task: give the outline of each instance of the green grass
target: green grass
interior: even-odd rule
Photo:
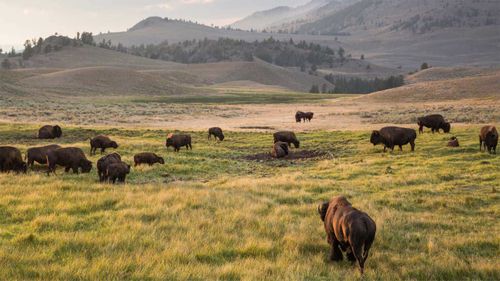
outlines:
[[[455,149],[445,147],[449,134],[418,135],[416,151],[412,154],[406,146],[403,152],[382,153],[382,147],[369,144],[369,132],[315,132],[300,134],[302,149],[329,151],[322,159],[247,161],[243,157],[269,151],[272,140],[271,134],[226,132],[227,140],[221,143],[207,142],[205,132],[192,132],[194,150],[177,153],[164,149],[166,131],[154,130],[81,129],[65,128],[61,144],[81,147],[88,153],[88,138],[101,133],[109,135],[121,144],[118,151],[129,164],[135,153],[145,151],[157,152],[165,157],[166,165],[133,169],[126,185],[98,184],[95,170],[85,175],[65,174],[60,167],[56,176],[47,177],[41,167],[25,175],[0,174],[0,280],[44,279],[51,280],[360,280],[359,270],[346,262],[334,264],[327,261],[328,247],[322,223],[316,212],[316,204],[339,194],[346,195],[355,206],[367,212],[377,223],[377,235],[366,265],[364,280],[500,280],[500,232],[499,215],[500,157],[478,152],[477,127],[461,128],[453,131],[460,141],[462,147]],[[24,152],[29,146],[48,144],[32,138],[36,130],[34,126],[0,124],[0,145],[16,145]],[[95,162],[100,155],[89,158]]]

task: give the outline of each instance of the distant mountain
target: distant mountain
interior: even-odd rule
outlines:
[[[312,0],[312,1],[302,6],[296,7],[294,8],[286,6],[282,6],[274,8],[269,10],[261,11],[255,13],[249,16],[230,25],[232,27],[237,29],[248,30],[263,30],[268,28],[274,26],[281,24],[285,22],[290,22],[303,17],[309,12],[319,8],[331,2],[337,2],[333,0]]]

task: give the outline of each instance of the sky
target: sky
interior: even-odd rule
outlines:
[[[256,11],[268,9],[283,5],[296,6],[306,3],[310,0],[0,0],[0,48],[6,50],[12,46],[20,48],[26,39],[31,38],[46,37],[56,33],[74,37],[77,31],[90,31],[95,33],[125,31],[141,20],[150,16],[156,16],[187,19],[210,25],[227,25]]]

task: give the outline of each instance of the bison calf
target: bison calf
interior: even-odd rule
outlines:
[[[143,164],[147,164],[150,166],[154,165],[156,163],[165,164],[165,162],[163,158],[153,153],[150,153],[146,152],[144,153],[140,153],[135,155],[134,158],[134,166],[137,166]]]
[[[178,134],[176,135],[172,134],[167,137],[166,142],[166,146],[167,148],[171,146],[173,147],[175,152],[179,151],[181,147],[185,146],[187,150],[188,149],[191,149],[192,151],[191,137],[190,135],[184,134]]]
[[[87,159],[84,153],[80,148],[72,147],[67,148],[61,148],[48,152],[47,156],[48,164],[48,169],[47,174],[49,175],[51,172],[55,174],[56,168],[57,165],[65,167],[65,172],[69,172],[71,168],[75,174],[78,174],[80,168],[83,173],[89,173],[92,168],[92,162]]]
[[[114,141],[112,141],[109,137],[101,135],[98,136],[90,140],[90,145],[91,147],[90,154],[93,155],[95,154],[97,149],[100,148],[101,150],[101,154],[104,153],[107,148],[114,148],[114,149],[118,148],[118,144]]]
[[[223,141],[225,137],[224,136],[222,129],[218,127],[213,127],[208,130],[208,139],[211,139],[212,135],[213,135],[216,140],[219,139],[219,141]]]
[[[437,132],[441,129],[446,133],[450,133],[451,126],[449,122],[446,122],[443,116],[438,114],[433,114],[435,115],[430,115],[418,118],[418,122],[417,123],[419,126],[419,133],[423,133],[423,127],[431,128],[432,132],[432,133]]]
[[[330,260],[335,261],[339,261],[343,259],[342,252],[346,252],[348,260],[352,262],[357,261],[359,265],[362,275],[364,271],[364,265],[367,259],[370,248],[375,238],[376,228],[375,222],[365,213],[353,208],[350,202],[343,196],[333,198],[328,202],[318,205],[318,212],[322,219],[327,236],[327,240],[331,247],[330,256]]]
[[[288,131],[280,131],[282,132],[278,132],[274,133],[273,138],[274,136],[274,143],[280,142],[284,142],[288,144],[288,146],[291,146],[292,142],[294,144],[295,148],[299,148],[300,144],[294,132]]]
[[[123,162],[118,162],[120,163],[115,163],[111,164],[107,167],[107,171],[106,173],[109,181],[110,181],[114,184],[118,180],[119,183],[124,183],[127,175],[130,173],[130,165],[127,164]]]
[[[26,155],[27,159],[27,163],[32,169],[34,165],[34,161],[42,165],[47,164],[47,156],[50,151],[61,148],[62,147],[56,144],[52,144],[54,145],[51,145],[40,147],[29,148]]]
[[[53,126],[49,125],[45,125],[39,129],[38,136],[39,139],[51,139],[60,138],[62,135],[62,131],[61,127],[57,125]]]
[[[27,173],[27,166],[22,157],[20,150],[14,147],[6,146],[0,146],[0,172],[6,172],[13,171],[17,173]]]
[[[480,150],[481,152],[484,144],[484,151],[488,150],[489,153],[495,153],[496,155],[496,149],[498,142],[499,135],[495,126],[485,126],[481,129],[479,137],[480,145]]]
[[[450,147],[459,147],[459,142],[458,140],[454,135],[448,142],[447,146]]]
[[[98,174],[100,182],[103,182],[109,179],[109,177],[107,173],[108,167],[112,164],[121,162],[121,156],[117,153],[113,153],[100,158],[97,162],[97,166]]]
[[[373,131],[371,136],[370,141],[374,146],[381,143],[384,144],[384,153],[386,150],[386,148],[390,148],[393,152],[394,146],[398,145],[402,152],[402,145],[406,145],[406,144],[410,143],[411,147],[411,151],[414,151],[416,135],[416,131],[412,129],[397,127],[385,127],[378,131]]]
[[[288,155],[289,153],[289,148],[287,143],[283,142],[276,142],[273,146],[273,148],[271,152],[271,156],[275,158],[282,158]]]

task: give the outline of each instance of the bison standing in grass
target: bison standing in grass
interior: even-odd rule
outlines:
[[[213,135],[216,140],[218,139],[219,141],[223,141],[225,137],[224,136],[222,129],[218,127],[213,127],[208,130],[208,139],[212,139],[211,138]]]
[[[135,155],[134,158],[134,162],[135,166],[137,166],[143,164],[147,164],[150,166],[151,166],[157,163],[162,164],[162,165],[166,163],[165,162],[163,158],[153,153],[145,152],[144,153],[140,153]]]
[[[192,151],[191,137],[190,135],[184,134],[171,134],[167,137],[166,142],[166,147],[173,147],[175,152],[179,151],[181,147],[185,146],[187,150],[188,149],[191,149]]]
[[[114,149],[118,148],[118,146],[117,142],[113,141],[108,137],[106,136],[100,135],[90,140],[90,145],[91,147],[90,154],[93,155],[95,154],[97,149],[100,148],[101,150],[101,154],[104,153],[107,148],[114,148]]]
[[[0,146],[0,172],[6,172],[13,171],[17,173],[27,173],[27,166],[22,157],[20,150],[14,147],[6,146]]]
[[[56,168],[57,165],[65,167],[65,172],[69,172],[70,169],[72,169],[74,174],[78,174],[80,168],[82,173],[89,173],[92,168],[92,162],[87,159],[84,153],[80,148],[72,147],[67,148],[61,148],[48,152],[47,158],[48,162],[48,169],[47,174],[49,175],[51,172],[55,174]]]
[[[39,139],[51,139],[60,138],[62,135],[62,131],[61,127],[57,125],[53,126],[49,125],[45,125],[39,129],[38,136]]]
[[[419,126],[419,133],[423,133],[423,127],[431,128],[432,132],[432,133],[437,132],[441,129],[446,133],[450,133],[451,126],[449,122],[446,122],[443,116],[438,114],[433,114],[435,115],[430,115],[418,118],[418,122],[417,123]]]
[[[303,113],[303,115],[304,123],[307,119],[307,121],[311,122],[312,118],[313,120],[314,114],[313,112],[307,112]]]
[[[304,112],[300,111],[297,111],[295,115],[296,124],[297,123],[301,123],[303,119]]]
[[[378,131],[373,131],[371,136],[370,141],[373,145],[384,144],[384,153],[386,150],[386,148],[390,148],[393,152],[395,145],[399,146],[399,147],[402,152],[402,145],[406,145],[406,144],[410,143],[411,147],[411,151],[414,151],[415,145],[415,140],[417,136],[415,130],[406,128],[396,127],[385,127]]]
[[[328,202],[318,205],[318,212],[321,218],[324,223],[324,227],[327,235],[327,240],[331,247],[330,256],[330,260],[335,261],[340,261],[344,258],[342,252],[346,252],[348,260],[352,262],[358,261],[361,273],[364,274],[364,265],[368,257],[370,248],[375,238],[376,230],[376,224],[367,214],[352,207],[351,203],[343,196],[333,198]]]
[[[36,162],[43,165],[47,164],[47,156],[49,152],[58,149],[62,147],[56,144],[52,144],[54,145],[46,145],[48,146],[29,148],[27,151],[26,157],[27,159],[27,163],[32,169],[34,165],[34,162]]]
[[[109,177],[107,173],[108,167],[112,164],[117,163],[121,163],[121,156],[117,153],[113,153],[108,155],[104,156],[97,161],[97,170],[100,182],[103,182],[109,179]]]
[[[489,153],[495,153],[496,155],[496,149],[498,142],[499,135],[495,126],[485,126],[481,129],[479,137],[480,145],[480,151],[482,151],[484,145],[484,151],[488,150]]]
[[[282,158],[288,155],[289,153],[289,148],[287,143],[283,142],[276,142],[273,146],[273,148],[271,152],[271,156],[274,158]]]
[[[127,164],[123,162],[118,162],[120,163],[115,163],[108,165],[106,173],[109,181],[111,181],[114,185],[118,179],[119,184],[120,183],[125,183],[126,176],[130,173],[130,165]]]
[[[292,142],[294,144],[295,148],[299,148],[300,144],[300,142],[297,138],[294,132],[288,131],[282,131],[274,133],[273,138],[274,136],[274,143],[280,142],[284,142],[288,144],[288,146],[291,146]]]

